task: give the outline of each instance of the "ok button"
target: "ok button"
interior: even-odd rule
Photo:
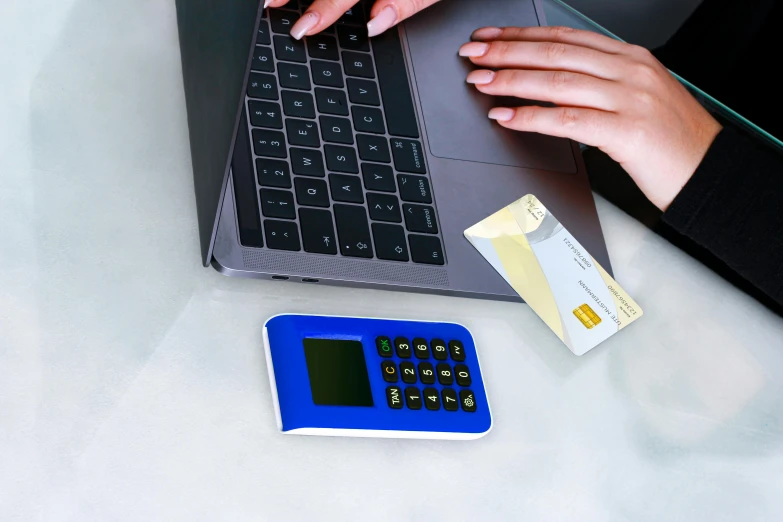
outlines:
[[[384,380],[389,383],[394,383],[398,382],[398,371],[396,366],[394,362],[390,361],[384,361],[381,363],[381,367]]]

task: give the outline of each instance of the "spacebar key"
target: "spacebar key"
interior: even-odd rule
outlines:
[[[389,135],[418,138],[419,134],[402,47],[397,29],[393,28],[372,39],[372,44],[379,84],[386,116]]]

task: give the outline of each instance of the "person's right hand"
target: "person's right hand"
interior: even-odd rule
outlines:
[[[291,29],[291,35],[296,39],[315,34],[331,26],[347,11],[357,4],[359,0],[315,0]],[[376,0],[370,13],[371,18],[367,25],[370,37],[378,35],[416,13],[438,2],[440,0]],[[287,4],[289,0],[265,0],[265,7],[281,7]]]

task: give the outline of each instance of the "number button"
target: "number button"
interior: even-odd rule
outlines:
[[[417,381],[415,367],[413,363],[407,362],[402,362],[399,366],[403,382],[407,384],[415,384]]]
[[[422,407],[422,400],[420,391],[414,387],[409,387],[405,389],[405,397],[406,403],[409,409],[416,410],[420,410]]]
[[[454,367],[454,371],[456,378],[457,384],[461,386],[466,387],[471,385],[471,378],[468,367],[464,365],[457,365]]]
[[[419,377],[422,383],[427,384],[434,384],[436,380],[434,369],[433,365],[427,362],[423,362],[418,365],[419,373]]]
[[[386,390],[387,400],[389,407],[393,409],[400,409],[403,407],[402,398],[402,390],[398,387],[388,387]]]
[[[454,378],[451,367],[447,363],[442,363],[437,365],[437,374],[438,380],[440,384],[445,386],[449,386],[453,384]]]
[[[465,361],[465,356],[464,347],[461,341],[453,340],[448,343],[450,354],[452,359],[457,362],[461,362]]]
[[[459,396],[462,407],[463,410],[467,412],[476,412],[476,401],[474,393],[470,390],[463,390],[459,392]]]
[[[376,338],[376,345],[378,353],[381,357],[392,357],[393,353],[391,345],[391,340],[385,336],[380,337]]]
[[[459,407],[459,401],[456,393],[453,389],[449,388],[444,388],[441,393],[444,409],[448,411],[458,411]]]
[[[427,409],[432,411],[436,411],[440,409],[440,398],[437,390],[433,388],[425,388],[423,392],[424,399],[425,405]]]
[[[399,337],[394,340],[397,356],[401,358],[409,358],[412,356],[412,352],[408,338]]]
[[[247,95],[252,98],[259,98],[269,100],[278,100],[279,96],[276,77],[268,74],[251,73],[248,83]]]
[[[413,339],[413,343],[416,357],[419,359],[428,359],[430,355],[429,348],[425,339],[421,338]]]
[[[390,383],[394,383],[398,382],[398,373],[397,368],[394,362],[390,361],[383,361],[381,364],[382,373],[385,381]]]
[[[431,347],[433,352],[433,355],[436,360],[445,361],[448,357],[448,352],[446,347],[446,343],[440,339],[433,339],[431,343]]]

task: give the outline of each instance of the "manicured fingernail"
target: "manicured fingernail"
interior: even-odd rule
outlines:
[[[484,56],[487,52],[489,48],[489,44],[481,42],[471,42],[463,45],[459,50],[459,56],[466,57],[479,57]]]
[[[478,70],[470,72],[467,77],[466,81],[471,84],[482,85],[492,82],[495,77],[496,73],[492,71],[486,70]]]
[[[271,4],[273,0],[265,0],[263,8],[264,9],[268,8],[270,4]]]
[[[376,16],[369,21],[367,25],[369,37],[374,37],[384,32],[393,26],[397,20],[397,14],[395,9],[391,6],[387,6]]]
[[[491,119],[498,121],[509,121],[514,118],[516,112],[512,109],[506,108],[494,108],[489,111],[488,116]]]
[[[291,36],[299,41],[303,37],[312,29],[317,25],[321,15],[314,11],[310,11],[301,16],[291,29]]]
[[[477,30],[472,34],[472,38],[478,40],[486,40],[493,39],[499,37],[502,33],[502,29],[495,27],[485,27]]]

